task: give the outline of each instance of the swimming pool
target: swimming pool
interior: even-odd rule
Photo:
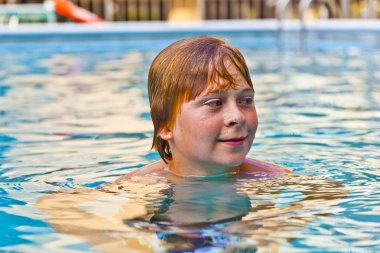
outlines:
[[[305,40],[301,40],[297,29],[285,30],[280,39],[274,29],[225,29],[213,30],[201,29],[181,29],[169,32],[157,31],[141,32],[136,28],[132,31],[90,30],[85,36],[65,30],[30,33],[4,32],[0,38],[0,222],[0,252],[97,252],[96,242],[104,238],[116,243],[124,242],[129,238],[137,238],[155,251],[254,252],[257,245],[268,245],[274,241],[279,245],[278,252],[380,252],[380,226],[379,145],[380,98],[380,32],[376,30],[314,29],[304,36]],[[158,155],[149,150],[152,136],[147,94],[145,88],[148,67],[154,56],[164,47],[177,39],[202,33],[215,34],[226,38],[243,52],[250,68],[256,92],[256,104],[260,122],[257,136],[249,156],[286,166],[302,177],[286,181],[287,186],[302,184],[306,188],[320,184],[319,192],[312,192],[309,207],[276,215],[275,220],[265,208],[281,180],[254,179],[249,182],[239,181],[186,182],[175,189],[178,197],[191,193],[191,198],[174,199],[162,180],[154,178],[131,182],[124,194],[114,194],[114,189],[97,201],[88,201],[81,208],[112,223],[113,212],[120,209],[120,203],[129,199],[128,214],[141,207],[181,210],[185,220],[191,215],[187,212],[210,214],[215,211],[217,220],[200,228],[181,228],[165,223],[159,226],[142,220],[122,219],[127,230],[107,228],[82,230],[93,237],[84,238],[74,233],[58,233],[46,222],[47,216],[34,206],[38,198],[49,192],[80,187],[94,188],[111,181],[131,170],[158,159]],[[305,197],[290,187],[277,194],[276,210],[283,210]],[[343,194],[328,185],[326,181],[340,183],[347,192]],[[322,194],[340,196],[324,208],[323,203],[328,201]],[[227,218],[231,216],[244,218],[239,224]],[[267,236],[262,236],[270,226],[278,228]],[[79,219],[73,216],[71,226],[75,226]],[[162,194],[151,194],[158,188]]]

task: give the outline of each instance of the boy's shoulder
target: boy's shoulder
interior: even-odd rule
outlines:
[[[293,174],[293,172],[279,165],[259,160],[251,158],[246,158],[242,165],[240,167],[240,172],[259,172],[274,173]]]
[[[137,169],[122,176],[115,181],[117,184],[129,179],[134,176],[142,176],[153,173],[158,172],[162,172],[166,166],[166,164],[161,160],[155,162],[144,166],[144,167]]]

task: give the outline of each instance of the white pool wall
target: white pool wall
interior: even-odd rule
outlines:
[[[271,20],[224,20],[210,21],[188,22],[164,22],[160,21],[142,22],[109,22],[89,24],[67,23],[34,24],[0,25],[0,40],[3,35],[40,34],[89,34],[100,33],[104,34],[111,33],[134,33],[132,34],[141,33],[171,33],[182,32],[186,31],[191,32],[205,32],[209,31],[218,32],[245,31],[275,31],[280,29],[292,31],[296,31],[304,28],[310,31],[327,31],[331,30],[354,31],[369,31],[380,32],[380,20],[356,20],[341,20],[327,20],[309,21],[304,24],[297,20],[285,20],[281,22],[277,20],[269,19]]]

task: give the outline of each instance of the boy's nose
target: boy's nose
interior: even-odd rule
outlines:
[[[245,123],[245,117],[240,108],[236,105],[230,105],[226,110],[225,116],[224,121],[225,119],[225,125],[228,126],[240,125]]]

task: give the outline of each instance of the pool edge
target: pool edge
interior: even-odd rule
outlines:
[[[0,25],[0,39],[9,36],[38,35],[43,35],[47,36],[54,35],[72,35],[121,34],[128,35],[145,34],[190,33],[240,32],[261,31],[270,31],[275,32],[281,29],[285,31],[299,31],[303,29],[310,31],[331,31],[380,32],[380,20],[323,20],[306,22],[303,26],[301,22],[294,20],[285,20],[281,23],[277,20],[269,19],[271,20],[233,20],[211,21],[204,21],[188,23],[186,22],[176,22],[178,23],[157,21],[145,22],[109,22],[89,24],[64,23],[42,24],[21,24],[15,27],[4,25]]]

